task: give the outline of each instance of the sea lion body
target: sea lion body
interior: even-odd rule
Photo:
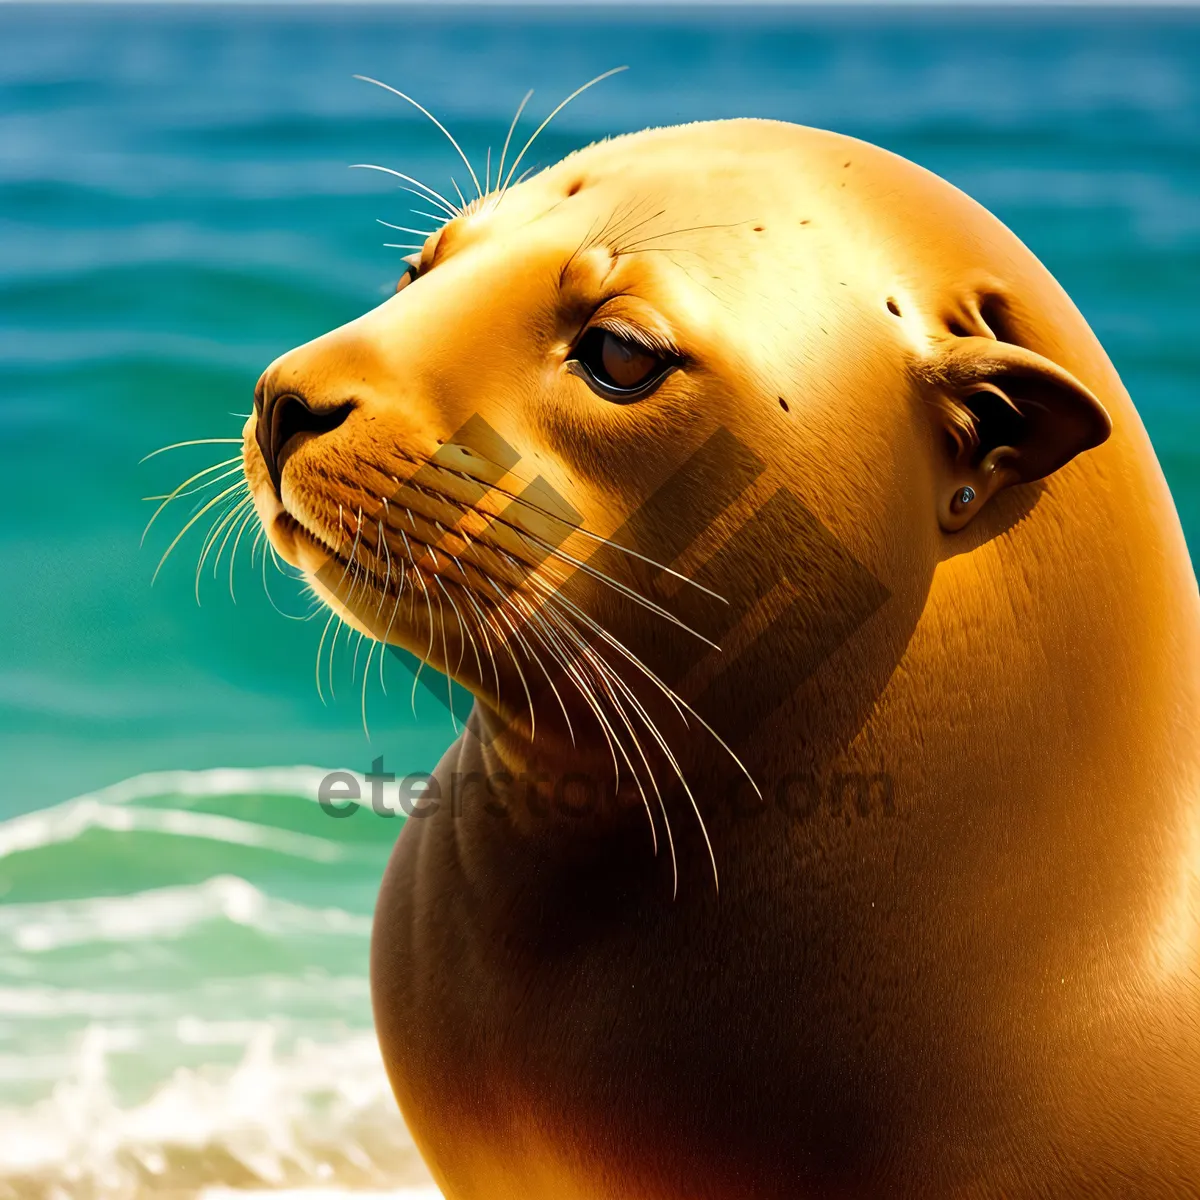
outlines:
[[[402,1111],[439,1184],[451,1200],[1200,1195],[1200,692],[1200,600],[1175,510],[1139,417],[1088,325],[1036,258],[987,211],[923,169],[850,138],[773,122],[739,121],[652,131],[591,147],[450,223],[424,250],[416,282],[372,313],[281,358],[265,373],[247,434],[246,471],[273,542],[350,622],[426,656],[477,692],[472,724],[437,767],[442,805],[405,823],[379,896],[372,952],[373,1000],[382,1049]],[[686,792],[651,735],[641,737],[671,818],[670,855],[654,789],[635,795],[636,750],[620,761],[584,699],[535,687],[537,731],[522,717],[517,663],[460,653],[470,608],[448,610],[454,560],[483,552],[465,538],[451,555],[412,550],[426,594],[387,629],[327,569],[361,561],[378,589],[383,555],[340,551],[332,513],[350,514],[357,545],[401,545],[392,523],[428,546],[458,518],[475,541],[528,519],[543,543],[551,526],[506,507],[533,477],[591,529],[720,592],[722,601],[613,551],[602,568],[720,644],[719,654],[586,572],[570,572],[573,602],[669,681],[683,708],[628,665],[625,678],[690,784]],[[619,319],[660,332],[681,354],[655,392],[635,403],[605,404],[566,369],[581,326],[615,303]],[[294,448],[273,485],[255,439],[264,405],[291,394],[321,413],[352,405],[338,427]],[[601,782],[595,804],[575,808],[560,784],[570,774]],[[729,446],[728,470],[680,472],[715,444]],[[480,417],[512,461],[459,434]],[[364,502],[386,492],[391,501],[373,529]],[[615,663],[625,661],[587,625],[576,626]]]

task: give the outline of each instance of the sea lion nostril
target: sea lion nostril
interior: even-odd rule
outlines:
[[[254,393],[253,403],[254,411],[257,416],[261,417],[266,393],[266,384],[267,372],[264,372],[257,381]]]
[[[295,393],[263,394],[260,403],[260,388],[255,397],[258,416],[256,439],[269,473],[278,492],[280,484],[281,474],[287,456],[289,444],[297,435],[305,433],[320,434],[329,432],[342,424],[354,406],[350,401],[327,409],[316,409],[303,397]]]

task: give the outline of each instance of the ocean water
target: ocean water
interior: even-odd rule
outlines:
[[[493,11],[362,8],[0,8],[0,866],[0,1197],[184,1196],[336,1188],[391,1194],[424,1178],[388,1093],[371,1031],[365,964],[374,891],[399,823],[364,814],[332,821],[313,802],[322,769],[383,761],[398,772],[429,768],[453,735],[447,708],[422,687],[413,713],[402,664],[392,663],[387,695],[344,645],[336,656],[334,698],[318,696],[313,671],[322,622],[284,619],[308,611],[297,587],[241,540],[231,596],[228,553],[194,579],[204,520],[181,540],[151,587],[157,561],[195,508],[174,504],[138,546],[155,495],[225,456],[229,444],[204,444],[138,460],[168,442],[236,436],[259,372],[278,353],[374,306],[394,287],[400,253],[376,218],[407,225],[408,196],[382,175],[346,169],[353,162],[380,162],[446,189],[461,165],[435,127],[402,102],[351,77],[371,74],[419,97],[477,158],[498,145],[525,89],[536,88],[525,129],[583,81],[619,63],[631,69],[582,96],[541,137],[535,156],[543,165],[596,138],[653,124],[738,115],[774,116],[863,136],[923,163],[975,195],[1008,222],[1064,282],[1109,350],[1149,425],[1193,547],[1200,545],[1200,17],[1183,11]]]

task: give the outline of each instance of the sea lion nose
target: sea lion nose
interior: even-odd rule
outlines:
[[[332,431],[343,423],[355,405],[349,401],[333,405],[318,405],[294,389],[276,390],[265,373],[255,388],[254,405],[257,418],[255,436],[265,464],[277,492],[280,488],[282,470],[287,458],[305,439],[302,435],[318,436]]]

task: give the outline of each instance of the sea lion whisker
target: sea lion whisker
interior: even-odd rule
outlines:
[[[607,718],[604,715],[594,687],[585,677],[584,682],[576,681],[576,685],[581,695],[597,717],[599,725],[608,746],[614,769],[614,792],[619,789],[621,777],[620,767],[613,741],[615,730],[610,734]],[[653,818],[643,791],[642,794],[650,822],[653,852],[656,856],[658,851],[657,833]],[[640,783],[637,773],[629,763],[630,772],[636,783]],[[548,624],[552,628],[555,623],[552,619]],[[547,618],[555,615],[547,611]],[[622,756],[626,755],[622,744]]]
[[[226,550],[232,541],[236,549],[236,538],[254,515],[253,504],[241,507],[232,514],[213,562],[212,578],[215,582],[218,578],[220,566]],[[231,557],[230,565],[232,570],[233,561]],[[236,603],[235,596],[232,601]]]
[[[534,734],[536,723],[533,701],[526,677],[519,661],[513,650],[509,639],[502,629],[497,628],[496,632],[500,644],[510,657],[526,698],[530,719],[530,737]],[[494,615],[498,610],[490,603],[486,612],[475,603],[476,611],[490,620],[495,619]],[[475,604],[471,591],[465,589],[467,595]]]
[[[426,618],[429,625],[429,638],[426,651],[419,661],[417,671],[414,676],[411,698],[411,704],[414,717],[416,714],[415,702],[417,686],[422,669],[427,665],[429,657],[432,653],[434,644],[434,624],[432,606],[429,600],[429,593],[422,576],[414,561],[413,566],[413,573],[426,599]]]
[[[241,470],[241,459],[239,455],[207,467],[193,475],[166,494],[143,497],[145,501],[162,501],[151,517],[142,533],[139,545],[144,545],[145,539],[153,523],[172,500],[204,490],[225,478]],[[229,468],[209,482],[189,492],[183,490],[196,480],[224,467]]]
[[[435,574],[434,579],[455,613],[462,636],[458,661],[455,668],[455,673],[460,672],[467,642],[473,651],[477,667],[477,676],[482,683],[483,672],[482,663],[474,637],[465,625],[460,611],[452,596],[442,582],[440,576]]]
[[[493,491],[531,511],[555,521],[583,537],[640,561],[681,581],[723,603],[729,603],[726,598],[682,573],[629,547],[598,534],[581,525],[528,500],[525,496],[491,484],[466,472],[452,469],[428,459],[427,465],[470,482],[486,491]],[[501,515],[482,512],[472,504],[464,504],[445,494],[409,482],[405,486],[396,476],[389,476],[398,487],[408,486],[467,512],[474,512],[489,522],[501,525],[518,533],[527,533],[511,520]],[[520,478],[514,470],[506,472]],[[412,522],[411,510],[406,509],[410,518]]]
[[[382,243],[383,248],[395,248],[413,251],[422,249],[422,244],[409,244],[387,243]]]
[[[762,794],[755,779],[736,754],[704,718],[622,643],[575,604],[564,596],[560,590],[546,589],[545,596],[550,603],[565,607],[646,676],[669,699],[687,724],[686,717],[680,708],[687,710],[728,755],[745,776],[761,800]],[[542,582],[534,578],[535,583]]]
[[[222,437],[216,438],[193,439],[176,443],[161,447],[149,453],[139,460],[139,465],[160,454],[175,449],[198,445],[221,444],[236,444],[241,445],[244,440],[240,437]]]
[[[451,175],[451,183],[461,203],[460,211],[465,211],[468,207],[468,203],[455,178]]]
[[[200,578],[206,559],[222,533],[226,533],[226,542],[234,524],[246,505],[253,503],[252,497],[247,496],[230,504],[213,523],[201,546],[196,565],[194,587],[196,602],[200,605]],[[219,563],[219,555],[214,564],[214,578],[216,567]]]
[[[238,523],[238,517],[248,515],[248,510],[253,510],[253,497],[249,494],[234,508],[235,518],[231,522],[219,547],[213,563],[213,579],[217,578],[219,568],[221,560]]]
[[[693,629],[669,611],[633,589],[593,567],[584,560],[578,559],[545,541],[514,527],[514,531],[527,540],[531,541],[555,557],[607,585],[634,602],[670,622],[717,651],[721,649],[719,644]]]
[[[367,716],[367,689],[370,672],[371,661],[376,649],[377,643],[371,640],[364,669],[361,697],[361,714],[364,733],[368,742],[371,741]]]
[[[402,226],[377,219],[378,223],[394,230],[402,232],[407,232],[427,239],[435,231],[427,231],[419,228]]]
[[[433,114],[417,101],[399,90],[374,78],[356,74],[355,79],[370,83],[394,94],[409,103],[429,119],[448,139],[466,166],[478,193],[482,197],[484,193],[474,170],[468,158],[457,141],[446,128]]]
[[[243,480],[241,490],[244,494],[239,497],[236,491],[223,508],[219,517],[211,523],[202,545],[202,549],[199,558],[199,564],[203,562],[215,539],[223,531],[225,522],[230,515],[240,512],[247,504],[252,504],[253,500]]]
[[[360,508],[357,524],[355,540],[338,586],[334,593],[344,607],[349,611],[351,598],[358,579],[359,567],[356,556],[362,527],[361,512]],[[343,627],[353,630],[339,614],[339,622],[330,645],[328,664],[328,679],[331,697],[336,699],[334,684],[334,661],[338,638]],[[345,580],[346,574],[352,567],[354,572],[349,593],[344,597],[339,596],[342,582]],[[354,673],[352,669],[352,683],[354,678]]]
[[[359,630],[354,652],[352,659],[351,684],[357,680],[357,663],[365,635],[365,631]]]
[[[333,590],[333,595],[337,596],[355,559],[361,533],[361,509],[359,509],[360,518],[357,523],[356,530],[350,553],[346,560],[342,573],[337,585]],[[343,508],[339,503],[339,527],[344,529],[343,522]]]
[[[502,149],[496,175],[496,186],[500,185],[504,170],[505,161],[513,133],[526,106],[534,93],[533,89],[529,89],[526,93],[518,106],[510,124]]]
[[[191,517],[175,537],[165,551],[156,568],[151,581],[152,586],[161,571],[162,567],[172,552],[189,530],[207,513],[224,499],[245,486],[244,481],[239,481],[212,498]]]
[[[553,643],[557,650],[556,658],[591,707],[600,702],[592,684],[583,673],[581,661],[562,643],[555,630],[564,626],[561,618],[555,620],[556,614],[545,607],[533,604],[528,597],[513,592],[512,598],[520,608],[527,622],[535,623]],[[614,770],[619,781],[619,766],[614,757]],[[600,726],[606,728],[603,717]],[[655,846],[657,841],[655,833]]]
[[[497,705],[501,703],[501,687],[498,669],[492,649],[490,636],[478,604],[474,598],[473,589],[465,586],[463,590],[465,596],[476,612],[476,617],[493,672],[494,682],[494,693]]]
[[[385,578],[381,590],[380,600],[375,615],[378,617],[389,591],[392,568],[391,558],[387,540],[382,534],[382,529],[377,519],[377,527],[378,537],[377,546],[381,542],[386,562],[386,569]],[[386,512],[386,499],[384,504]]]
[[[393,169],[375,164],[361,163],[352,165],[350,169],[369,169],[392,175],[420,187],[430,198],[444,207],[448,214],[450,219],[454,219],[460,214],[458,209],[440,193],[412,177]]]
[[[283,573],[278,564],[276,551],[268,538],[262,559],[261,570],[263,588],[267,598],[273,609],[281,616],[288,620],[301,621],[306,621],[308,617],[288,613],[281,609],[274,599],[267,582],[266,569],[269,551],[272,563],[281,574]]]
[[[241,456],[239,455],[210,466],[195,474],[168,493],[143,497],[143,501],[162,501],[148,522],[141,536],[140,545],[144,545],[145,537],[156,519],[173,500],[200,493],[224,479],[241,471]],[[213,478],[198,486],[189,490],[183,490],[196,480],[222,468],[229,468]]]
[[[235,538],[230,557],[229,570],[229,588],[232,602],[236,605],[236,599],[234,581],[234,570],[239,546],[244,532],[257,515],[252,507],[242,522]]]
[[[534,631],[545,646],[550,639],[549,649],[552,657],[565,671],[586,705],[595,717],[607,745],[614,769],[613,783],[614,793],[619,789],[621,777],[620,765],[617,754],[619,750],[642,800],[650,828],[653,854],[658,855],[657,829],[641,777],[616,729],[606,715],[595,686],[585,670],[589,665],[586,660],[581,661],[558,637],[553,623],[544,619],[529,605],[529,618],[540,627]],[[613,694],[601,678],[599,684],[624,725],[635,745],[657,794],[657,785],[634,730],[617,698]]]
[[[624,724],[644,766],[663,816],[672,866],[673,878],[677,880],[677,866],[672,832],[669,819],[653,769],[650,765],[640,741],[619,699],[614,693],[603,673],[598,671],[585,643],[564,619],[547,609],[543,613],[558,630],[567,635],[585,652],[584,662],[591,668],[610,703]],[[658,854],[657,828],[641,778],[621,741],[617,737],[617,742],[641,797],[649,821],[654,856]],[[613,743],[609,735],[610,726],[599,703],[599,697],[595,697],[594,702],[590,704],[599,721],[613,754]],[[594,697],[594,690],[576,679],[576,686],[587,703]],[[565,650],[559,659],[574,679],[569,663],[578,663],[578,659]],[[614,790],[619,789],[620,773],[614,752]]]
[[[687,719],[682,707],[685,703],[663,681],[619,640],[578,606],[564,596],[559,589],[544,588],[544,598],[551,604],[560,606],[583,623],[634,665],[650,679],[664,694],[673,705],[686,727]],[[534,582],[541,584],[540,580]]]
[[[507,634],[500,630],[501,641],[517,669],[527,698],[531,725],[531,737],[535,735],[536,725],[536,716],[531,694],[517,658],[512,649],[511,641],[515,640],[519,648],[525,652],[527,660],[532,663],[533,659],[527,644],[502,607],[507,601],[507,597],[489,576],[485,576],[485,581],[496,591],[501,603],[499,606],[493,606],[490,610],[498,620],[502,620],[508,628]]]
[[[619,203],[610,211],[599,231],[595,231],[595,219],[589,226],[588,232],[576,251],[576,255],[603,243],[606,239],[615,222],[630,216],[649,202],[649,198],[643,196],[641,199]]]
[[[211,545],[223,529],[225,520],[236,510],[242,501],[238,499],[237,491],[235,487],[234,493],[228,499],[211,521],[209,526],[203,537],[197,563],[197,575]]]
[[[504,602],[520,616],[523,624],[550,654],[552,660],[557,662],[570,674],[571,664],[560,657],[542,635],[540,630],[529,622],[536,622],[536,616],[519,593],[514,592],[507,595]],[[532,647],[526,647],[527,651],[533,654],[534,658],[559,702],[567,727],[572,746],[577,746],[573,725],[563,700],[541,658]]]
[[[678,234],[728,228],[735,228],[740,225],[749,224],[749,220],[742,221],[710,224],[687,227],[680,227],[645,236],[614,250],[618,255],[626,253],[632,249],[649,241]]]
[[[714,888],[719,894],[720,882],[713,847],[697,801],[678,761],[667,741],[649,714],[620,674],[608,667],[616,686],[624,692],[668,761],[688,798],[701,830],[708,852],[714,880]],[[674,847],[672,842],[673,887],[672,898],[677,896],[678,878],[674,856]],[[659,794],[669,838],[671,828],[664,801]],[[599,662],[605,661],[597,655]]]
[[[543,674],[563,713],[572,744],[575,744],[574,730],[564,701],[543,661],[505,611],[503,606],[512,607],[524,624],[525,618],[511,596],[504,593],[489,576],[487,581],[501,599],[501,606],[495,610],[498,616],[505,622],[529,661],[537,666]],[[531,723],[533,718],[532,703],[531,705]]]
[[[383,557],[381,553],[381,544],[383,537],[382,529],[384,523],[376,516],[374,520],[377,532],[376,542],[372,551],[377,561]],[[370,565],[364,564],[364,570],[367,576],[367,591],[370,587],[369,579],[374,573]]]
[[[333,636],[331,640],[328,655],[327,678],[331,699],[336,700],[336,693],[334,685],[334,661],[337,642],[342,629],[347,627],[343,618],[338,614]]]
[[[599,240],[611,241],[614,255],[618,256],[623,252],[622,247],[626,238],[639,229],[643,228],[651,222],[666,214],[667,209],[660,209],[655,212],[638,220],[623,226],[619,229],[615,229],[606,237],[607,229],[601,233]],[[632,218],[637,212],[640,205],[632,207],[628,215]]]
[[[673,835],[668,813],[655,774],[618,696],[614,694],[612,684],[616,684],[634,706],[647,728],[668,754],[664,740],[642,705],[623,679],[582,636],[563,615],[548,607],[543,610],[546,616],[563,635],[571,639],[599,680],[601,686],[626,725],[649,775],[664,822],[672,864],[673,880],[673,899],[676,893],[678,877]],[[654,850],[657,855],[657,836],[651,816],[652,833],[654,840]]]
[[[392,611],[382,640],[385,646],[388,644],[390,635],[403,593],[403,578],[398,583]],[[385,697],[388,695],[385,677],[385,666],[387,655],[384,651],[380,656],[379,667],[379,675],[381,691]]]
[[[337,617],[336,611],[331,608],[317,647],[315,669],[315,680],[318,696],[322,703],[327,705],[321,686],[321,656],[327,634],[330,626]]]
[[[429,214],[419,210],[409,209],[419,215],[427,215],[443,224],[459,215],[451,208],[447,208],[443,213],[435,214]],[[402,184],[399,189],[417,197],[423,202],[427,203],[432,201],[437,203],[434,197]]]
[[[662,564],[637,551],[594,533],[581,526],[577,526],[576,530],[582,536],[610,548],[630,556],[685,583],[722,603],[729,604],[727,598],[676,570]]]
[[[566,279],[572,265],[578,256],[593,245],[592,235],[597,220],[593,218],[593,222],[576,248],[559,269],[559,281],[560,287],[565,285]],[[465,478],[470,478],[464,473],[460,473]]]
[[[537,128],[527,141],[511,166],[501,188],[501,198],[507,190],[518,166],[541,133],[562,110],[578,96],[600,82],[627,69],[627,66],[621,66],[602,73],[575,90],[556,106]]]
[[[715,888],[719,894],[719,877],[712,845],[695,797],[677,759],[664,736],[639,699],[619,673],[563,619],[558,624],[576,640],[584,654],[594,661],[596,668],[624,694],[668,761],[688,798],[701,829],[708,850]],[[678,876],[670,823],[662,795],[658,788],[656,779],[651,771],[651,776],[663,815],[671,845],[673,876],[672,899],[677,895]],[[640,739],[636,741],[641,752]]]
[[[426,231],[421,229],[401,226],[376,217],[376,223],[393,230],[421,235],[430,236],[437,230]],[[422,212],[413,209],[415,215],[425,216],[437,221],[441,225],[445,225],[445,218],[439,215]]]
[[[351,570],[349,591],[341,598],[343,604],[347,609],[351,608],[354,601],[354,596],[363,573],[363,567],[355,555],[350,562]]]

